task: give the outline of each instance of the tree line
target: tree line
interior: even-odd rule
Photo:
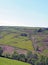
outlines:
[[[2,55],[3,51],[3,50],[0,46],[0,57],[3,57],[11,59],[17,60],[29,63],[32,65],[48,65],[48,57],[42,55],[41,54],[39,58],[38,54],[34,54],[30,51],[28,51],[27,55],[23,54],[18,54],[15,50],[14,53],[12,55],[8,54]]]

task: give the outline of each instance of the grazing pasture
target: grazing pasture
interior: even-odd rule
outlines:
[[[16,47],[23,48],[21,49],[33,50],[32,42],[31,41],[28,37],[24,36],[20,36],[20,35],[16,33],[12,33],[4,35],[4,33],[2,33],[0,34],[4,37],[0,39],[0,44],[8,45]],[[6,33],[6,32],[5,31],[5,33]]]

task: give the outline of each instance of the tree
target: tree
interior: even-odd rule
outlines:
[[[17,52],[15,50],[13,54],[12,53],[12,58],[18,60],[19,56]]]
[[[38,32],[42,32],[43,30],[41,27],[38,31]]]
[[[4,55],[6,58],[10,58],[10,55],[11,54],[7,53]]]
[[[25,61],[25,55],[23,54],[19,54],[19,60],[24,61]]]
[[[3,50],[1,46],[0,49],[0,56],[2,56]]]
[[[21,36],[27,36],[27,34],[26,33],[22,33]]]
[[[40,63],[41,65],[45,65],[45,63],[46,57],[42,55],[40,57]]]
[[[33,56],[34,59],[38,60],[38,56],[39,55],[35,54]]]
[[[33,55],[31,51],[30,50],[27,54],[27,62],[29,62],[30,64],[30,62],[33,57]]]
[[[45,61],[46,65],[48,65],[48,56],[46,59],[46,63]]]
[[[36,51],[39,51],[39,46],[37,46],[36,49]]]

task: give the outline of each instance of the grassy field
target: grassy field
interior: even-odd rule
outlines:
[[[30,65],[30,64],[22,62],[15,60],[8,59],[6,58],[1,58],[0,56],[0,65]]]
[[[30,41],[28,37],[19,36],[17,33],[14,33],[6,34],[6,32],[2,32],[1,35],[4,37],[0,39],[0,44],[3,44],[12,46],[22,48],[22,49],[33,50],[33,48],[31,40]]]

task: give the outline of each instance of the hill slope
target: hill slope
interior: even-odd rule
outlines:
[[[8,59],[6,58],[1,58],[0,56],[0,65],[30,65],[30,64],[22,62],[15,60]]]
[[[13,47],[16,47],[16,48],[23,49],[23,50],[29,50],[29,51],[37,52],[40,53],[41,55],[42,53],[47,56],[48,56],[48,28],[36,28],[36,27],[33,28],[33,27],[18,27],[16,26],[15,28],[14,26],[0,26],[0,45],[14,46]],[[47,51],[47,52],[46,52]],[[46,52],[46,53],[45,52]],[[45,54],[44,53],[45,53]]]

